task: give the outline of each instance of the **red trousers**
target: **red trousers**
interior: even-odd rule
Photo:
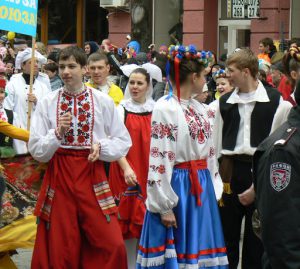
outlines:
[[[56,179],[55,191],[50,218],[50,226],[47,227],[46,222],[41,220],[37,229],[37,235],[33,255],[31,269],[98,269],[126,269],[127,265],[126,250],[116,215],[110,215],[110,222],[108,222],[97,203],[91,180],[91,175],[88,162],[86,156],[73,156],[65,155],[59,157],[59,172]]]

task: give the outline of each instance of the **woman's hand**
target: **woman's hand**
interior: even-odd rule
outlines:
[[[173,212],[174,211],[171,211],[165,214],[161,214],[161,220],[162,224],[166,226],[168,228],[172,227],[172,226],[176,228],[177,228],[177,224],[175,216]]]
[[[128,165],[124,171],[124,175],[125,181],[128,186],[135,186],[138,182],[135,174],[131,167]]]

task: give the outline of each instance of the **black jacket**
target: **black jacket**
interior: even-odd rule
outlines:
[[[270,136],[261,143],[254,155],[253,162],[253,172],[257,206],[261,219],[261,223],[262,239],[265,250],[266,257],[263,268],[282,269],[293,269],[300,268],[300,107],[294,107],[289,114],[288,121],[285,123]]]

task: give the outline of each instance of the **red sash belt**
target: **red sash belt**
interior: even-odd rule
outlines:
[[[184,169],[189,169],[189,176],[191,184],[191,193],[196,196],[197,203],[198,207],[202,205],[201,201],[200,196],[203,190],[201,185],[200,184],[198,177],[197,171],[200,170],[207,169],[207,162],[204,158],[204,160],[193,160],[186,162],[180,163],[175,165],[175,168]]]

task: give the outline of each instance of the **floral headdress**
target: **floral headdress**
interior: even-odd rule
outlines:
[[[213,73],[212,76],[214,80],[215,81],[217,80],[215,79],[222,78],[229,78],[229,77],[225,70],[223,69],[219,69],[219,70]]]
[[[197,50],[196,46],[192,45],[187,46],[179,45],[171,45],[168,50],[169,50],[169,54],[168,57],[169,59],[174,61],[175,77],[176,86],[178,98],[178,99],[180,103],[180,92],[179,71],[179,66],[182,59],[195,59],[202,63],[206,68],[208,65],[212,60],[212,53],[209,51],[197,51]],[[169,86],[169,90],[168,99],[173,95],[173,91],[172,86],[169,79],[170,66],[170,62],[168,60],[166,68],[167,79]]]

